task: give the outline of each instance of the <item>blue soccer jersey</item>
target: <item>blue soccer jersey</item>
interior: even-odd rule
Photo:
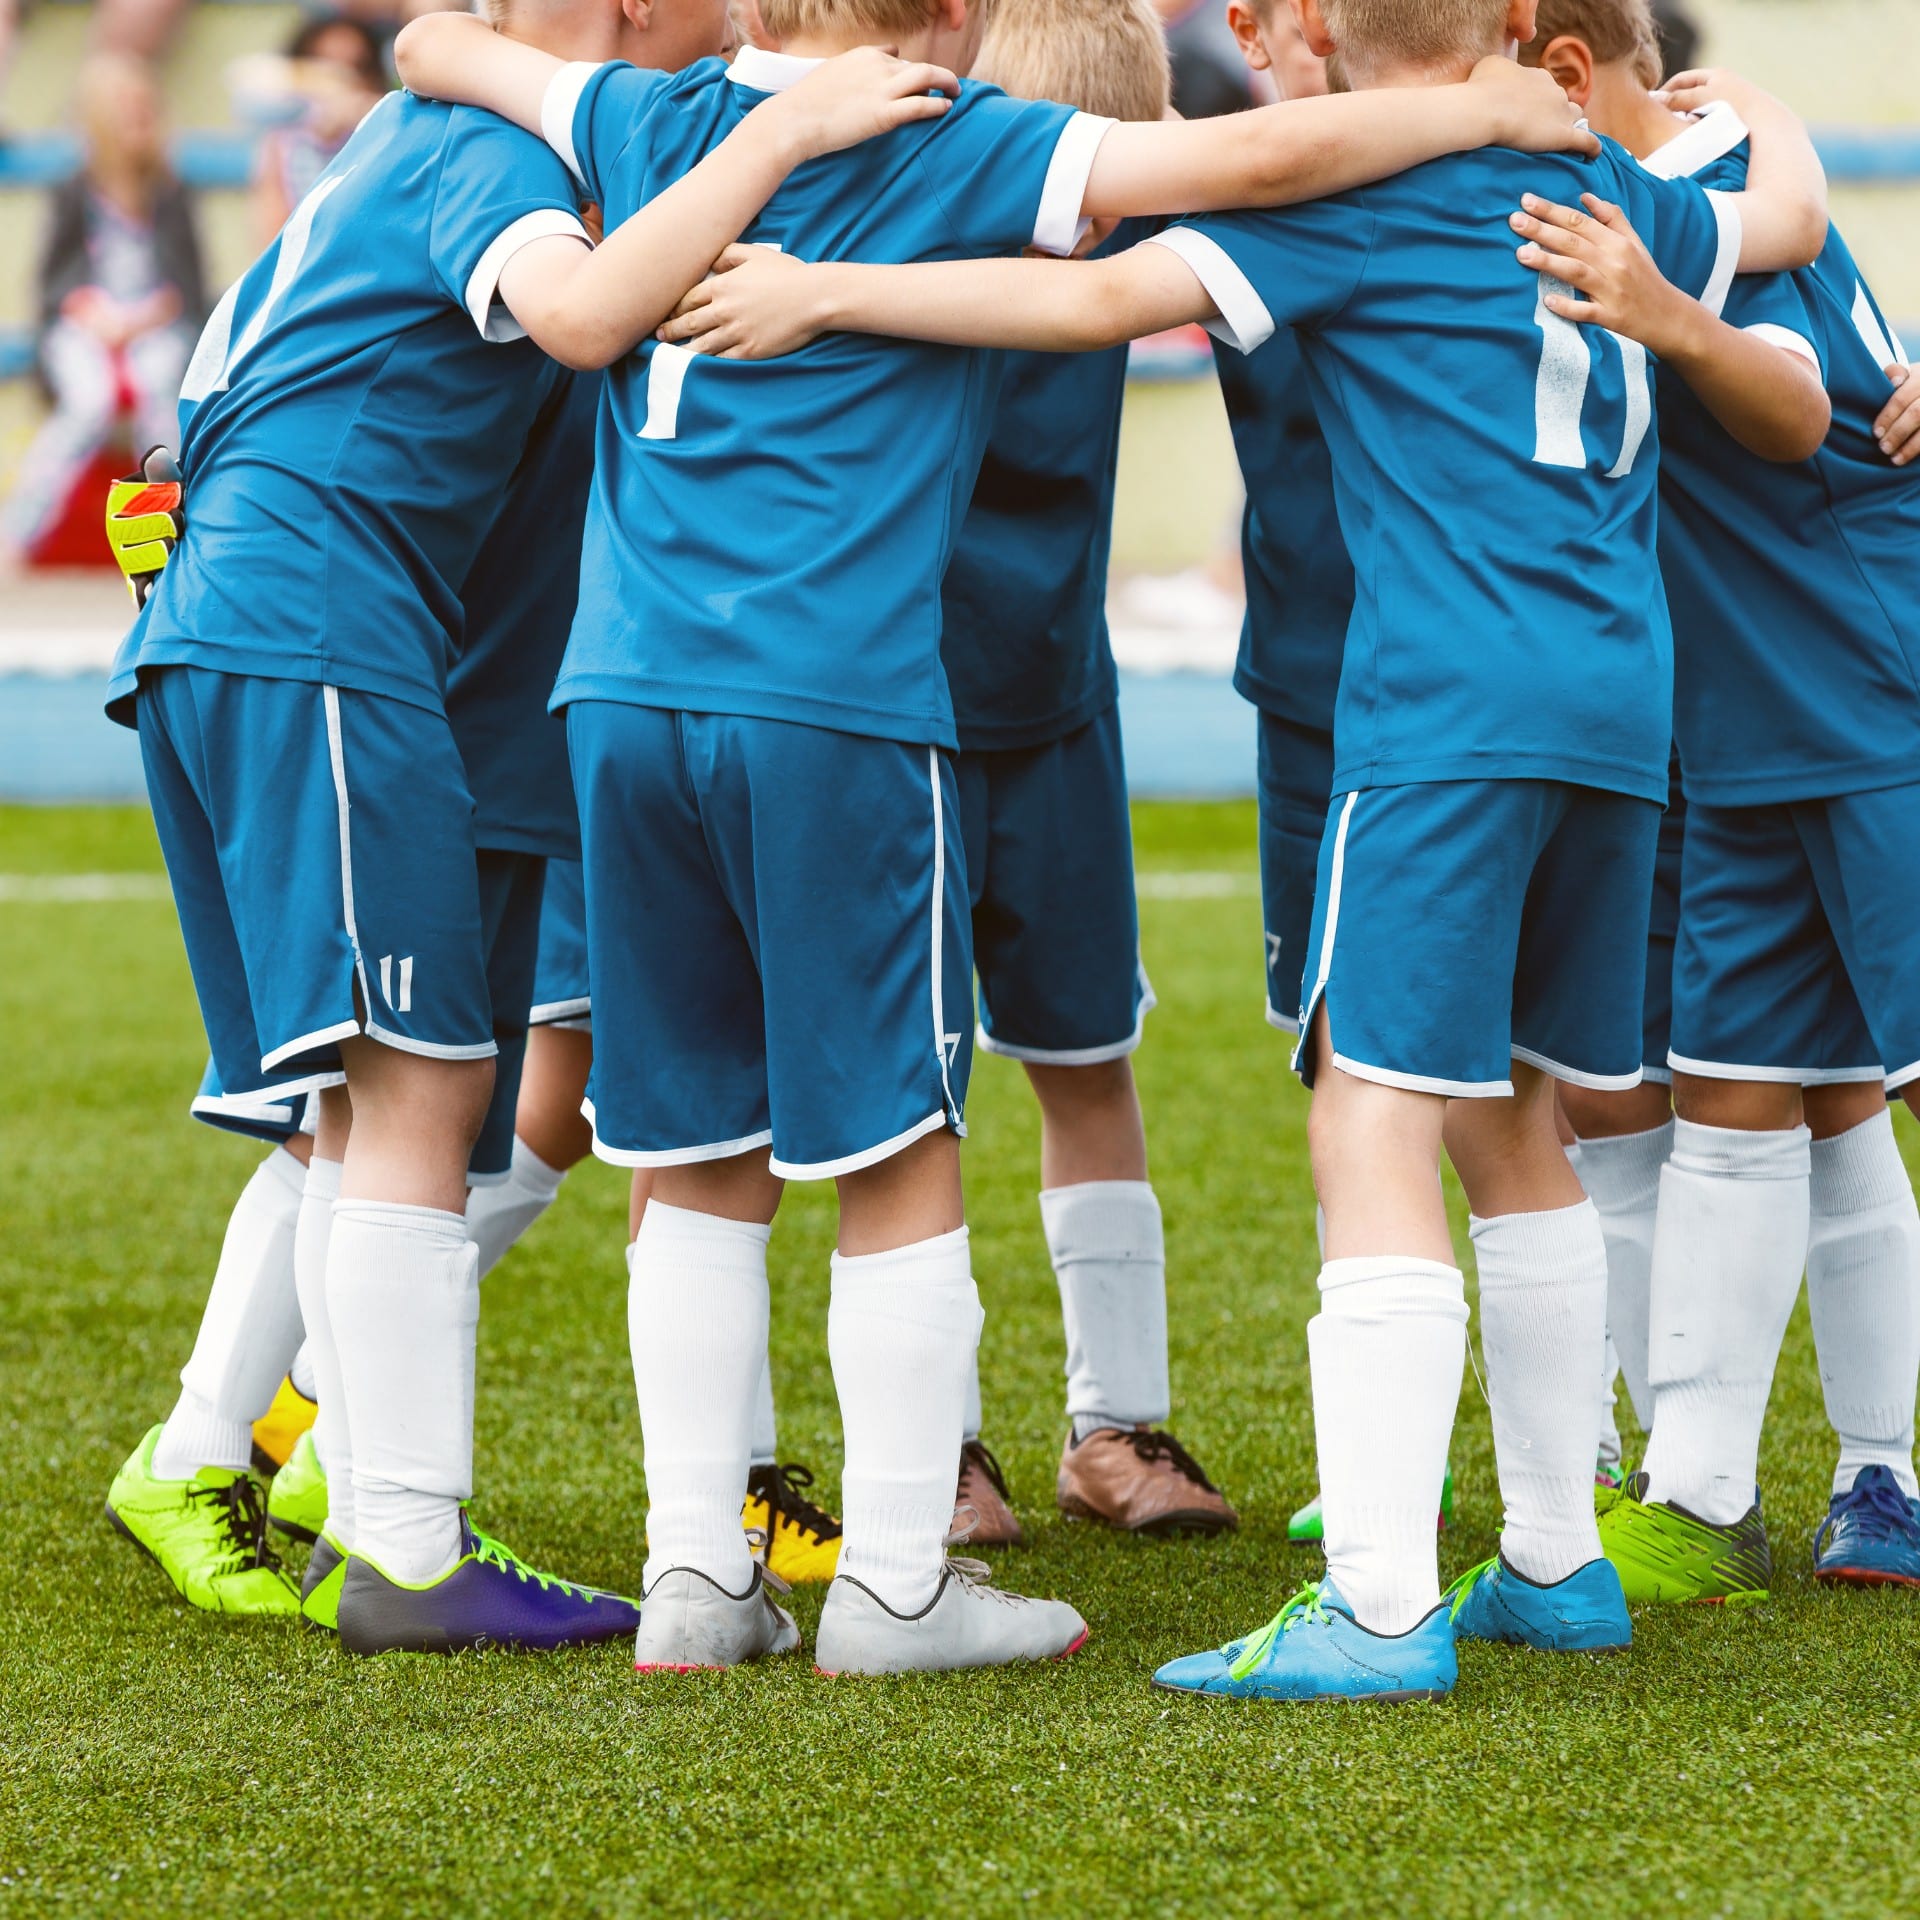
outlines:
[[[1190,265],[1220,310],[1219,335],[1251,353],[1281,324],[1297,327],[1331,453],[1339,519],[1354,566],[1356,597],[1337,702],[1335,791],[1464,779],[1556,779],[1664,801],[1671,726],[1671,639],[1655,556],[1656,493],[1651,370],[1643,348],[1551,315],[1543,301],[1555,282],[1517,267],[1509,216],[1526,190],[1571,203],[1590,190],[1622,204],[1668,279],[1718,309],[1739,258],[1738,209],[1686,182],[1658,181],[1610,143],[1595,160],[1488,149],[1433,161],[1379,184],[1288,209],[1207,217],[1156,237]]]
[[[1723,806],[1779,803],[1909,784],[1920,760],[1920,468],[1895,468],[1878,447],[1872,425],[1893,391],[1883,368],[1906,358],[1836,228],[1815,264],[1790,275],[1741,277],[1729,297],[1724,317],[1802,352],[1822,368],[1833,409],[1830,433],[1814,458],[1794,465],[1763,461],[1738,448],[1678,379],[1661,378],[1663,439],[1661,547],[1676,640],[1676,727],[1688,797]],[[1704,116],[1649,159],[1649,168],[1733,189],[1745,184],[1746,138],[1737,117],[1721,109]]]
[[[579,832],[562,719],[546,710],[571,628],[577,599],[581,537],[592,474],[595,416],[603,382],[598,374],[564,374],[536,421],[497,517],[465,584],[466,638],[447,683],[447,716],[466,768],[475,803],[475,842],[480,848],[579,859]]]
[[[116,662],[109,702],[127,721],[139,669],[180,663],[253,676],[323,682],[438,707],[462,633],[459,593],[533,421],[560,373],[494,302],[500,272],[517,247],[549,234],[583,235],[572,180],[540,142],[490,115],[393,94],[373,110],[295,210],[276,240],[214,310],[185,377],[180,408],[188,529]]]
[[[1330,452],[1320,425],[1298,335],[1283,327],[1250,355],[1215,340],[1216,366],[1246,493],[1241,542],[1246,605],[1234,682],[1237,692],[1263,711],[1329,734],[1333,725],[1346,634],[1354,602],[1354,576],[1336,513]]]
[[[997,365],[988,353],[832,333],[785,359],[754,363],[701,357],[650,341],[610,370],[583,556],[580,605],[555,704],[597,699],[782,720],[919,743],[957,744],[940,650],[942,579],[985,446]],[[1053,104],[1014,101],[991,87],[967,84],[948,112],[797,167],[743,237],[809,259],[905,262],[1072,250],[1091,160],[1108,123]],[[549,139],[615,225],[702,159],[768,94],[790,84],[815,63],[744,49],[731,68],[709,60],[673,77],[616,64],[564,68],[549,92],[544,118]]]

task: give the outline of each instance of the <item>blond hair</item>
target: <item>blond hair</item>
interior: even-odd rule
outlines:
[[[1535,36],[1519,53],[1523,64],[1538,65],[1548,43],[1567,35],[1584,42],[1600,66],[1631,59],[1635,75],[1647,88],[1657,87],[1662,76],[1663,61],[1656,26],[1649,0],[1540,0]]]
[[[1382,61],[1436,67],[1485,56],[1502,46],[1508,0],[1322,0],[1322,14],[1328,33],[1344,57],[1348,69],[1365,68]]]
[[[802,36],[863,32],[882,36],[911,34],[929,25],[931,14],[930,0],[762,0],[760,11],[767,33],[778,43]],[[980,11],[990,0],[976,0],[974,11]]]
[[[1019,98],[1058,101],[1107,119],[1155,122],[1166,115],[1170,94],[1170,70],[1164,28],[1152,0],[999,0],[973,72]]]

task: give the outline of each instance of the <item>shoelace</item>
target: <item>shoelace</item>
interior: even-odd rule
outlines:
[[[961,1465],[963,1474],[969,1464],[977,1466],[1003,1500],[1010,1500],[1010,1493],[1004,1471],[992,1451],[976,1438],[962,1443]]]
[[[791,1593],[792,1584],[773,1571],[765,1562],[771,1536],[766,1529],[750,1527],[744,1530],[750,1553],[759,1571],[762,1586],[783,1595]]]
[[[992,1586],[992,1568],[984,1561],[975,1558],[958,1556],[948,1553],[944,1564],[951,1574],[969,1587],[1002,1604],[1013,1605],[1021,1604],[1021,1597],[1000,1590]]]
[[[1148,1464],[1164,1460],[1205,1491],[1217,1493],[1217,1488],[1197,1462],[1171,1434],[1154,1428],[1123,1430],[1122,1436],[1143,1463]]]
[[[1857,1486],[1842,1497],[1838,1512],[1830,1514],[1827,1524],[1828,1531],[1841,1517],[1853,1519],[1867,1538],[1881,1540],[1913,1536],[1920,1528],[1910,1502],[1896,1482],[1876,1480],[1863,1487]]]
[[[544,1591],[557,1590],[566,1596],[590,1600],[596,1597],[593,1590],[531,1567],[503,1543],[478,1528],[469,1519],[468,1524],[473,1544],[473,1553],[476,1560],[514,1573],[521,1582],[534,1581]]]
[[[1251,1638],[1241,1643],[1240,1652],[1231,1662],[1229,1671],[1234,1679],[1243,1678],[1257,1668],[1279,1637],[1301,1623],[1324,1624],[1332,1617],[1321,1602],[1319,1585],[1311,1585],[1302,1589],[1288,1600],[1271,1620]]]
[[[1479,1582],[1497,1563],[1498,1555],[1488,1558],[1464,1571],[1443,1591],[1442,1600],[1451,1602],[1450,1617],[1456,1619]]]
[[[225,1485],[193,1489],[188,1498],[211,1503],[221,1509],[219,1522],[239,1563],[245,1566],[279,1566],[268,1542],[265,1505],[260,1489],[249,1475],[242,1472]]]
[[[757,1470],[751,1478],[749,1492],[767,1501],[771,1513],[787,1520],[794,1528],[818,1543],[842,1537],[842,1523],[833,1515],[807,1498],[804,1490],[815,1484],[812,1471],[798,1462],[789,1462]]]

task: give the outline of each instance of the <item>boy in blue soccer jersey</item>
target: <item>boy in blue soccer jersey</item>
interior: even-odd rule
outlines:
[[[784,1177],[836,1179],[843,1208],[828,1332],[846,1439],[845,1536],[815,1655],[829,1672],[972,1666],[1072,1651],[1086,1631],[1073,1609],[994,1593],[944,1557],[978,1304],[963,1225],[957,1147],[969,1054],[970,944],[949,696],[939,657],[939,583],[986,432],[990,368],[983,356],[844,337],[777,368],[726,366],[663,344],[620,364],[609,383],[574,641],[560,685],[581,801],[596,1045],[591,1116],[602,1156],[658,1170],[631,1260],[630,1317],[651,1504],[640,1665],[726,1665],[797,1644],[793,1623],[767,1602],[741,1541],[736,1511],[767,1324],[766,1241]],[[1472,85],[1379,101],[1320,102],[1204,126],[1127,126],[965,85],[935,140],[906,132],[798,175],[746,238],[806,258],[950,259],[1074,247],[1082,218],[1298,197],[1483,138],[1491,121],[1532,145],[1579,143],[1493,71]],[[793,0],[761,11],[783,48],[667,82],[616,67],[561,66],[444,14],[412,23],[399,52],[409,84],[495,106],[544,133],[606,209],[610,227],[832,52],[880,38],[966,65],[980,34],[962,0]]]
[[[1603,1537],[1633,1599],[1725,1599],[1765,1593],[1771,1561],[1754,1485],[1765,1400],[1804,1261],[1827,1413],[1840,1443],[1829,1513],[1815,1540],[1815,1575],[1835,1583],[1920,1585],[1912,1408],[1920,1363],[1920,1215],[1886,1113],[1889,1089],[1913,1102],[1920,1087],[1920,998],[1902,877],[1920,816],[1912,769],[1920,740],[1920,632],[1910,587],[1920,548],[1920,484],[1902,468],[1888,388],[1907,382],[1906,361],[1836,228],[1815,264],[1787,278],[1736,283],[1726,317],[1821,370],[1833,424],[1809,460],[1771,467],[1734,443],[1741,424],[1662,373],[1661,554],[1676,638],[1676,730],[1688,804],[1672,974],[1670,1153],[1653,1119],[1621,1144],[1653,1163],[1628,1224],[1652,1252],[1644,1366],[1654,1401],[1644,1474],[1603,1519]],[[1747,175],[1746,128],[1726,106],[1680,122],[1650,93],[1632,41],[1646,26],[1641,0],[1544,0],[1533,56],[1654,172],[1736,187]],[[1591,273],[1584,319],[1645,336],[1647,283],[1629,236],[1587,228],[1584,252],[1548,233],[1545,242]]]
[[[1327,438],[1357,592],[1336,711],[1335,798],[1322,843],[1298,1060],[1314,1086],[1313,1157],[1328,1226],[1321,1313],[1310,1329],[1329,1574],[1255,1637],[1162,1669],[1165,1687],[1274,1698],[1431,1697],[1453,1686],[1455,1610],[1439,1598],[1432,1526],[1463,1355],[1466,1309],[1435,1171],[1442,1133],[1471,1198],[1506,1520],[1501,1555],[1458,1595],[1462,1630],[1549,1646],[1624,1646],[1630,1632],[1618,1580],[1599,1553],[1591,1490],[1605,1297],[1605,1246],[1555,1135],[1551,1076],[1626,1086],[1637,1080],[1647,904],[1669,743],[1670,644],[1654,556],[1652,402],[1644,350],[1596,346],[1548,305],[1551,283],[1515,273],[1508,210],[1524,188],[1600,186],[1627,201],[1673,283],[1717,309],[1736,266],[1787,265],[1812,253],[1825,220],[1823,183],[1803,129],[1773,109],[1745,196],[1719,197],[1643,175],[1617,147],[1592,162],[1485,152],[1437,161],[1385,183],[1285,211],[1186,222],[1116,260],[1060,269],[1032,262],[918,268],[738,266],[667,331],[698,338],[707,310],[727,351],[772,349],[832,325],[1037,348],[1090,347],[1197,318],[1252,351],[1283,321],[1299,328]],[[1316,52],[1340,51],[1355,86],[1444,77],[1532,34],[1534,0],[1449,0],[1409,13],[1389,0],[1303,1],[1297,12]],[[1720,327],[1714,346],[1738,355],[1740,336]],[[744,274],[760,299],[727,291]]]
[[[1131,1060],[1152,998],[1140,958],[1127,795],[1104,598],[1127,349],[1096,355],[1009,355],[980,471],[943,585],[941,646],[959,738],[958,781],[979,1000],[978,1046],[1022,1062],[1042,1110],[1042,1221],[1066,1323],[1068,1432],[1056,1479],[1061,1510],[1131,1532],[1214,1533],[1236,1525],[1235,1513],[1188,1451],[1163,1427],[1171,1412],[1164,1240]],[[1154,122],[1166,116],[1169,84],[1163,29],[1147,0],[1003,0],[994,13],[976,72],[1019,98],[1059,100],[1116,120]],[[955,1524],[974,1546],[1016,1543],[1023,1537],[997,1464],[982,1441],[978,1361],[969,1381]],[[1082,247],[1114,250],[1138,237],[1138,223],[1096,223]]]
[[[627,350],[798,161],[869,132],[943,111],[950,77],[871,55],[820,75],[596,253],[589,250],[567,173],[541,146],[494,119],[395,96],[374,111],[208,324],[182,393],[187,528],[118,661],[110,696],[117,718],[134,719],[221,1087],[239,1098],[319,1086],[322,1107],[306,1201],[326,1253],[297,1253],[323,1422],[342,1416],[348,1473],[329,1471],[329,1531],[348,1555],[338,1617],[353,1650],[505,1641],[539,1646],[582,1636],[579,1595],[531,1580],[470,1535],[460,1508],[470,1483],[475,1256],[463,1220],[468,1171],[498,1052],[470,779],[444,705],[448,670],[460,642],[459,595],[498,504],[564,375],[540,349],[585,367]],[[513,27],[571,52],[641,51],[619,11],[576,3],[524,7]],[[719,9],[689,6],[646,50],[678,60],[718,43]]]

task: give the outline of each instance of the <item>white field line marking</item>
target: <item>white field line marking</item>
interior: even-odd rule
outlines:
[[[162,900],[171,897],[165,874],[140,873],[0,874],[0,901],[39,904]]]

